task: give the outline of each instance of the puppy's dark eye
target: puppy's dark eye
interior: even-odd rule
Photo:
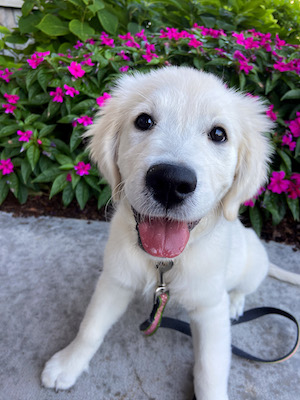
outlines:
[[[145,113],[141,113],[136,119],[134,123],[135,127],[139,130],[144,131],[149,130],[153,127],[155,123],[152,117],[149,115]]]
[[[211,140],[218,143],[222,143],[226,141],[227,141],[227,135],[225,130],[221,127],[215,127],[210,131],[209,135],[208,135]]]

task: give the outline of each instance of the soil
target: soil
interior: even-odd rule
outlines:
[[[91,199],[86,205],[83,211],[79,207],[75,199],[67,208],[63,206],[60,196],[56,196],[50,200],[46,195],[38,196],[30,196],[25,204],[21,205],[13,195],[9,193],[8,197],[0,207],[0,211],[11,213],[16,217],[25,217],[32,216],[36,217],[43,216],[48,216],[70,218],[89,220],[109,221],[113,214],[113,207],[109,206],[98,210],[96,199]],[[275,226],[269,220],[263,225],[261,238],[267,241],[273,240],[274,241],[292,245],[294,250],[300,250],[300,222],[294,221],[292,216],[288,216],[279,224]],[[242,222],[249,227],[249,221],[242,217]]]

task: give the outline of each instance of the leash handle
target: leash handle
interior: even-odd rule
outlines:
[[[292,357],[296,352],[299,346],[300,341],[299,334],[299,325],[295,317],[283,310],[271,307],[262,307],[248,310],[237,320],[232,321],[232,326],[250,321],[271,314],[280,315],[287,318],[296,324],[296,340],[294,345],[292,349],[285,355],[276,359],[263,359],[252,355],[237,347],[232,345],[232,352],[233,354],[246,359],[252,361],[263,363],[279,363],[288,359]],[[163,317],[160,325],[161,327],[176,330],[186,335],[191,336],[191,332],[190,325],[186,322],[172,318],[167,317]]]

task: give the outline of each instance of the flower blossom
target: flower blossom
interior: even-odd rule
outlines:
[[[166,33],[164,30],[160,30],[160,34],[159,38],[165,38],[177,40],[184,38],[193,38],[194,36],[194,35],[187,32],[188,31],[183,31],[179,32],[177,28],[172,28],[166,27]]]
[[[5,99],[6,99],[8,103],[13,104],[17,104],[17,103],[20,98],[19,96],[5,93],[4,95],[3,95]]]
[[[104,106],[107,100],[111,98],[111,95],[109,93],[105,92],[104,91],[103,96],[98,97],[96,100],[97,103],[99,107],[100,107]]]
[[[4,80],[4,81],[8,83],[10,82],[10,77],[9,79],[10,75],[14,74],[12,72],[11,73],[7,67],[5,70],[0,70],[0,78]]]
[[[13,172],[13,168],[14,168],[13,164],[10,159],[4,160],[0,160],[0,171],[2,171],[2,175],[8,175]]]
[[[149,62],[154,58],[158,58],[158,55],[156,53],[152,53],[155,52],[155,47],[152,43],[151,45],[147,43],[146,43],[145,47],[146,51],[146,55],[142,55],[143,58],[146,59],[147,62]],[[123,72],[127,72],[129,66],[126,71]]]
[[[244,71],[246,75],[253,69],[253,66],[248,64],[248,63],[250,60],[239,51],[235,51],[233,55],[233,58],[237,59],[239,64],[239,69],[240,71]]]
[[[5,110],[5,113],[8,114],[10,113],[13,114],[15,109],[16,109],[16,106],[15,106],[11,104],[2,104],[2,106]]]
[[[89,170],[91,169],[91,165],[89,164],[90,163],[86,164],[85,163],[81,161],[76,165],[74,167],[76,174],[81,176],[85,175],[89,175]]]
[[[44,60],[44,58],[43,57],[39,57],[35,52],[31,57],[30,59],[27,59],[27,61],[31,68],[36,69]]]
[[[288,196],[289,198],[294,199],[299,198],[300,196],[300,174],[298,173],[293,173],[290,178],[289,185],[288,190],[287,188]]]
[[[297,118],[294,120],[290,121],[288,126],[294,137],[296,138],[300,137],[300,112],[297,112]]]
[[[274,107],[274,105],[270,105],[267,111],[266,110],[266,114],[272,121],[276,121],[277,119],[277,113],[273,111]]]
[[[197,48],[203,45],[203,43],[195,38],[191,38],[191,39],[188,44],[188,46],[192,47]]]
[[[293,138],[292,134],[288,133],[284,135],[282,139],[282,145],[286,145],[290,147],[288,148],[292,151],[294,150],[296,146],[296,142],[295,142],[292,140]]]
[[[273,171],[270,179],[270,183],[267,188],[274,193],[276,193],[280,194],[281,193],[286,192],[289,187],[289,181],[284,179],[285,177],[285,172],[283,171],[278,171],[280,172]]]
[[[30,140],[33,133],[31,130],[28,130],[24,132],[20,130],[19,131],[18,129],[17,134],[20,136],[19,141],[28,142],[30,141],[28,140]]]
[[[135,34],[135,36],[145,41],[147,41],[147,36],[145,34],[145,29],[142,29],[141,31]]]
[[[130,58],[130,57],[125,54],[124,50],[123,50],[119,53],[116,54],[121,57],[122,57],[122,59],[126,61],[131,59]]]
[[[78,40],[77,41],[76,43],[73,47],[76,49],[80,49],[78,48],[83,47],[83,43]]]
[[[210,28],[207,28],[203,26],[199,26],[196,22],[193,26],[193,28],[200,29],[203,36],[210,36],[214,38],[218,38],[221,36],[227,36],[224,31],[225,30],[218,30]]]
[[[104,32],[103,31],[100,37],[101,43],[103,45],[109,46],[112,47],[116,46],[114,44],[114,39],[110,39],[108,34]]]
[[[78,78],[80,78],[84,76],[85,72],[82,68],[77,62],[74,61],[73,60],[68,68],[69,72],[77,79]]]
[[[64,92],[63,91],[60,87],[57,87],[55,91],[51,91],[50,94],[50,96],[54,96],[53,98],[53,102],[57,102],[62,103],[63,101]]]
[[[121,72],[127,72],[129,68],[129,66],[127,65],[120,67],[119,70]]]
[[[66,90],[65,94],[68,95],[73,98],[74,96],[79,94],[79,91],[74,88],[69,86],[65,84],[64,87],[65,91]]]
[[[282,47],[286,45],[286,42],[284,40],[280,39],[278,34],[276,32],[276,36],[275,41],[276,45],[275,47],[280,50]]]
[[[93,123],[93,119],[90,117],[86,115],[79,117],[77,120],[78,123],[84,125],[82,126],[87,126],[92,124]]]
[[[91,58],[87,58],[79,64],[84,65],[93,66],[96,65],[92,62]]]

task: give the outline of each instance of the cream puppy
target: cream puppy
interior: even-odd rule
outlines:
[[[75,339],[64,349],[55,354],[47,363],[42,375],[42,383],[47,388],[68,389],[73,385],[100,346],[107,332],[125,311],[136,292],[156,289],[156,262],[173,260],[174,266],[165,276],[172,298],[185,307],[190,316],[195,356],[194,377],[194,388],[198,400],[228,400],[227,387],[231,355],[230,317],[237,317],[243,313],[245,295],[254,292],[268,273],[269,261],[264,248],[253,231],[244,228],[237,218],[240,205],[253,196],[265,182],[271,149],[264,133],[271,130],[272,123],[265,113],[266,108],[261,101],[227,88],[225,84],[213,75],[185,67],[168,67],[145,74],[126,75],[118,81],[111,98],[87,133],[91,156],[111,186],[116,208],[104,257],[104,269]]]

